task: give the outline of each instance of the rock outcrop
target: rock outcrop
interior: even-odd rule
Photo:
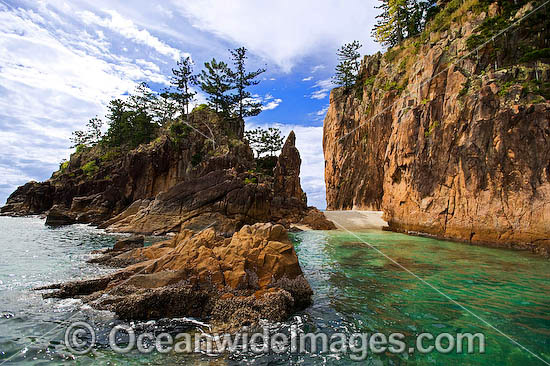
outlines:
[[[95,308],[113,311],[125,319],[156,319],[166,317],[191,316],[210,320],[219,329],[237,329],[245,325],[257,324],[260,319],[279,321],[286,319],[291,313],[310,305],[312,291],[302,272],[293,246],[283,226],[268,223],[244,226],[229,239],[219,235],[212,227],[196,233],[185,228],[170,241],[162,242],[149,247],[131,249],[102,263],[129,266],[119,271],[101,278],[49,286],[43,289],[56,290],[43,296],[59,298],[78,297]]]
[[[329,209],[382,209],[391,229],[411,233],[422,233],[474,243],[532,250],[545,255],[550,244],[550,68],[540,49],[547,47],[544,40],[549,38],[548,22],[538,14],[525,20],[522,26],[486,44],[485,39],[489,40],[496,24],[506,23],[531,5],[521,1],[482,9],[482,5],[469,2],[473,9],[462,8],[447,18],[456,20],[441,30],[427,28],[432,32],[406,42],[382,55],[367,56],[362,63],[359,87],[348,91],[338,88],[331,92],[331,103],[324,123],[324,146],[326,165],[327,200]]]
[[[48,181],[41,183],[32,182],[18,188],[9,198],[6,206],[0,210],[3,215],[47,214],[47,223],[54,225],[78,223],[91,223],[114,232],[128,232],[142,234],[163,234],[183,229],[200,230],[210,225],[219,232],[230,235],[246,224],[261,222],[277,222],[287,227],[300,221],[309,212],[305,194],[301,189],[299,176],[301,160],[295,145],[295,136],[292,132],[286,142],[273,170],[267,171],[259,166],[246,142],[236,138],[230,127],[235,123],[226,121],[206,108],[192,113],[189,118],[190,128],[186,124],[177,135],[170,128],[163,130],[155,141],[130,151],[108,148],[100,144],[92,148],[78,150]],[[212,135],[213,139],[205,138]]]

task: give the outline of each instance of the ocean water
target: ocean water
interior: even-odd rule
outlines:
[[[32,288],[73,279],[97,276],[112,270],[85,263],[91,250],[113,245],[117,237],[88,226],[76,225],[54,229],[44,227],[44,221],[37,218],[0,218],[0,365],[170,365],[174,364],[207,365],[324,365],[543,365],[550,360],[550,273],[548,260],[526,253],[494,249],[378,231],[354,233],[316,231],[291,234],[303,269],[314,290],[314,304],[283,323],[268,324],[271,330],[285,332],[294,327],[305,333],[343,334],[348,337],[355,333],[403,334],[407,345],[404,352],[397,354],[368,352],[364,361],[354,362],[351,352],[276,353],[256,354],[239,350],[221,355],[162,353],[143,354],[135,350],[125,354],[116,353],[107,346],[104,339],[112,326],[120,323],[112,313],[93,310],[77,300],[42,299]],[[485,338],[485,353],[432,352],[424,354],[414,350],[415,336],[426,332],[433,334],[482,333]],[[64,344],[64,334],[69,322],[86,321],[94,327],[100,340],[89,354],[73,355]],[[190,320],[166,320],[161,322],[133,323],[134,328],[146,327],[173,332],[182,330],[197,331]]]

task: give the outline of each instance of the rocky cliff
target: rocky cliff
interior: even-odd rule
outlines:
[[[100,145],[78,151],[48,180],[41,183],[31,182],[17,189],[9,198],[1,213],[7,215],[47,214],[47,224],[91,223],[111,231],[147,234],[162,234],[179,231],[183,228],[198,230],[211,225],[220,233],[232,234],[244,225],[259,222],[278,222],[289,228],[291,223],[298,223],[310,214],[318,215],[314,208],[308,208],[300,184],[299,174],[301,161],[295,145],[295,135],[291,133],[274,169],[260,169],[247,142],[235,137],[230,124],[208,108],[191,113],[189,125],[178,122],[160,133],[155,141],[132,150],[110,149]],[[315,228],[329,228],[330,223],[324,219]]]
[[[484,1],[452,1],[428,26],[424,34],[382,54],[364,57],[357,86],[349,90],[333,89],[324,125],[325,174],[329,209],[382,209],[391,229],[398,231],[421,233],[475,243],[527,249],[546,254],[550,245],[550,82],[549,20],[543,7],[506,31],[507,27],[535,9],[538,4],[525,1],[488,3]]]

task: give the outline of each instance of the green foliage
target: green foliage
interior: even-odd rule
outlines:
[[[384,46],[393,47],[399,44],[406,39],[418,35],[425,27],[426,22],[436,5],[436,1],[432,0],[380,0],[382,4],[378,8],[382,10],[381,14],[377,16],[378,20],[373,29],[372,34],[376,41]]]
[[[384,54],[384,58],[387,63],[391,63],[396,59],[400,52],[400,50],[398,49],[390,49]]]
[[[59,171],[63,173],[64,172],[68,169],[69,165],[69,161],[63,160],[60,164],[60,166]]]
[[[469,77],[463,84],[463,87],[459,93],[459,97],[461,97],[465,96],[468,92],[471,86],[471,81]]]
[[[424,135],[426,138],[430,137],[434,130],[439,126],[439,122],[436,121],[432,123],[427,131],[425,131]]]
[[[193,109],[193,112],[197,112],[208,108],[208,105],[204,103],[201,104],[197,106]]]
[[[530,93],[544,97],[546,100],[550,100],[550,82],[541,82],[536,80],[532,80],[527,82],[523,85],[526,93]]]
[[[397,81],[389,81],[381,88],[386,91],[397,90],[399,94],[400,93],[405,90],[408,84],[408,79],[404,79],[400,85]]]
[[[206,93],[209,106],[217,112],[222,114],[226,117],[230,117],[232,113],[233,101],[233,97],[229,93],[233,88],[233,81],[231,76],[231,72],[228,65],[222,61],[219,62],[214,59],[204,64],[205,68],[198,76],[198,82],[202,91]]]
[[[116,99],[111,101],[108,107],[109,112],[107,116],[109,123],[109,128],[104,139],[105,144],[110,147],[118,147],[125,146],[129,148],[134,148],[141,144],[151,142],[154,138],[159,125],[154,120],[150,108],[151,103],[153,98],[147,88],[146,84],[142,84],[137,90],[135,95],[130,96],[128,100]]]
[[[550,48],[541,48],[543,49],[539,49],[531,51],[530,51],[525,54],[520,58],[520,62],[524,63],[541,60],[546,59],[550,59]]]
[[[263,174],[271,176],[273,176],[273,170],[275,167],[277,163],[277,157],[273,156],[263,156],[265,157],[260,157],[256,159],[256,162],[257,170]]]
[[[360,65],[360,54],[358,51],[362,46],[358,41],[354,41],[351,43],[344,44],[337,52],[338,63],[335,70],[335,75],[333,79],[336,85],[345,87],[347,90],[356,83]]]
[[[103,125],[103,121],[96,117],[89,120],[84,131],[80,130],[74,131],[70,140],[73,144],[72,148],[74,148],[82,145],[85,146],[93,146],[97,144],[101,140],[102,136],[101,129]]]
[[[255,177],[247,178],[249,177],[245,178],[244,183],[247,184],[256,184],[258,183],[258,179]]]
[[[107,151],[100,157],[100,159],[102,162],[106,162],[114,160],[121,156],[121,152],[115,149],[111,149]]]
[[[176,142],[179,143],[186,139],[192,131],[192,128],[188,124],[181,121],[178,121],[171,124],[169,129],[170,133],[170,137]]]
[[[157,96],[152,95],[152,99],[150,105],[150,113],[152,114],[153,120],[157,122],[160,126],[164,126],[175,118],[179,110],[178,106],[177,97],[178,99],[177,93],[173,93],[168,90],[165,90]]]
[[[75,152],[76,154],[80,154],[90,149],[89,148],[89,147],[83,144],[80,144],[76,146],[76,150]]]
[[[196,93],[190,87],[197,82],[197,78],[193,73],[193,63],[189,56],[185,58],[181,58],[177,63],[177,67],[172,70],[171,84],[176,88],[178,92],[173,94],[173,97],[179,105],[183,114],[188,115],[189,113],[189,105],[193,100]]]
[[[503,83],[499,92],[498,93],[499,96],[504,97],[508,94],[510,88],[514,83],[514,81],[510,81]]]
[[[469,50],[474,50],[489,41],[507,27],[511,25],[510,18],[528,1],[524,0],[507,1],[497,0],[500,10],[500,15],[494,17],[486,18],[479,27],[475,29],[475,33],[467,39],[466,44]],[[486,11],[490,3],[494,1],[486,0],[480,0],[473,8],[478,11]],[[459,0],[453,0],[454,2]]]
[[[230,75],[233,81],[236,92],[233,97],[236,105],[237,114],[240,119],[247,117],[258,115],[261,111],[261,103],[252,101],[251,94],[246,88],[259,84],[259,80],[255,79],[267,70],[262,68],[252,72],[247,72],[245,63],[247,58],[246,54],[247,50],[244,46],[230,51],[235,70],[230,70]],[[244,132],[244,124],[240,133]]]
[[[194,167],[198,165],[202,162],[203,157],[201,153],[199,152],[195,154],[191,157],[191,162]]]
[[[406,68],[408,61],[408,57],[403,57],[399,65],[399,71],[402,72],[406,70]]]
[[[367,86],[373,86],[375,82],[376,78],[376,75],[374,75],[370,77],[365,80],[364,85]]]
[[[488,18],[484,20],[482,24],[476,29],[476,34],[474,34],[467,39],[466,44],[469,50],[474,50],[483,45],[502,30],[509,25],[508,19],[502,16],[498,16],[496,17]]]
[[[283,139],[280,134],[280,130],[276,128],[272,128],[264,129],[259,127],[253,130],[245,131],[245,138],[248,142],[252,149],[256,152],[258,157],[265,153],[269,153],[272,157],[273,154],[281,149],[283,145]]]
[[[96,164],[95,160],[93,160],[87,163],[83,166],[82,167],[83,172],[89,177],[92,177],[99,169],[99,168]]]

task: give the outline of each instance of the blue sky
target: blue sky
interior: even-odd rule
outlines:
[[[247,128],[258,126],[277,126],[286,134],[294,128],[302,160],[302,185],[308,195],[309,204],[325,208],[324,161],[322,150],[322,123],[329,101],[330,81],[336,62],[335,51],[341,44],[357,39],[363,44],[362,54],[371,54],[381,49],[369,36],[376,14],[376,0],[321,1],[299,0],[260,1],[250,0],[220,1],[210,0],[121,1],[91,0],[11,1],[0,0],[0,204],[4,203],[8,195],[18,186],[30,180],[44,181],[57,169],[61,160],[69,157],[71,132],[84,126],[88,119],[96,115],[103,116],[108,100],[131,92],[140,81],[148,81],[153,88],[160,89],[167,85],[171,70],[179,57],[190,55],[198,68],[212,57],[226,61],[229,48],[244,46],[249,49],[249,68],[267,67],[260,84],[252,91],[264,103],[264,113],[247,121]],[[204,101],[204,96],[198,94],[197,103]]]

